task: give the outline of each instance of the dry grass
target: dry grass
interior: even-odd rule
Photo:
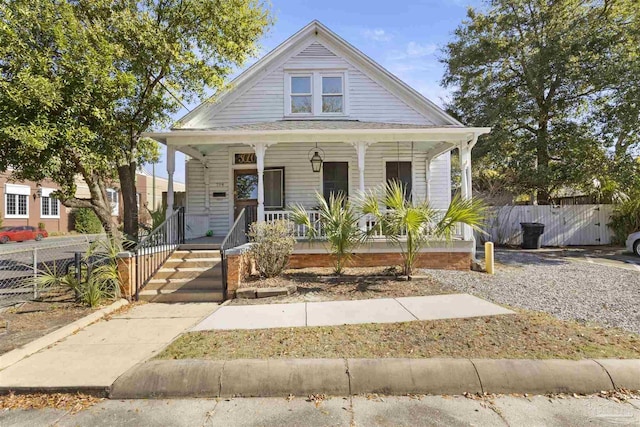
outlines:
[[[0,395],[0,410],[20,410],[41,409],[48,408],[68,411],[73,414],[88,408],[103,400],[104,399],[79,393],[75,394],[59,393],[48,394],[44,393],[32,394],[17,394],[11,393],[6,395]]]
[[[167,359],[213,359],[272,358],[381,358],[389,357],[522,358],[544,359],[549,358],[575,359],[586,358],[640,358],[640,336],[622,330],[583,325],[575,322],[561,321],[546,314],[519,310],[519,314],[467,319],[456,319],[385,324],[375,324],[254,330],[193,332],[182,335],[157,357]]]
[[[335,276],[331,268],[288,269],[277,277],[266,279],[253,278],[246,282],[241,284],[241,288],[253,287],[257,288],[272,287],[285,287],[294,284],[297,288],[297,294],[253,300],[235,299],[230,304],[258,304],[309,301],[348,300],[417,296],[449,294],[454,292],[442,286],[432,278],[415,278],[410,281],[403,281],[397,279],[392,269],[374,268],[347,268],[345,274],[339,277]]]

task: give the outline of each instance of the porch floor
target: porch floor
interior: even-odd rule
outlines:
[[[285,327],[323,326],[368,323],[388,323],[424,320],[477,317],[493,315],[513,314],[513,311],[468,294],[452,294],[447,295],[408,297],[346,301],[332,301],[303,303],[232,306],[223,306],[194,327],[192,331],[215,330],[279,328]]]
[[[224,239],[224,236],[204,236],[200,237],[191,239],[187,239],[183,245],[182,243],[179,247],[180,250],[215,250],[219,249]]]

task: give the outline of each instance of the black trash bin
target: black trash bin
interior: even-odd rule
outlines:
[[[520,223],[523,232],[522,243],[521,247],[524,249],[541,249],[541,237],[544,232],[545,225],[541,223]]]

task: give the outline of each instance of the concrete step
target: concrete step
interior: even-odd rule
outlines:
[[[219,259],[220,257],[220,250],[176,250],[171,255],[170,259],[194,259],[203,258],[212,259],[210,258]]]
[[[188,259],[176,258],[174,259],[170,259],[164,264],[163,268],[176,268],[180,269],[185,268],[197,268],[201,267],[205,268],[209,268],[213,267],[217,265],[221,262],[220,258],[208,258]]]
[[[186,270],[164,269],[160,269],[154,276],[151,280],[182,279],[194,279],[199,277],[208,278],[220,278],[222,274],[221,268],[217,267],[213,267],[205,270]]]
[[[223,291],[202,291],[198,290],[180,291],[175,292],[158,294],[159,293],[149,292],[146,288],[140,292],[140,300],[151,302],[164,303],[177,303],[200,302],[223,302]]]
[[[144,291],[163,292],[167,293],[172,292],[179,290],[222,290],[223,286],[221,280],[208,278],[197,278],[187,281],[178,281],[170,280],[163,282],[150,282],[144,287]]]

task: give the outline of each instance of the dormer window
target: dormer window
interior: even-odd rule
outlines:
[[[291,75],[291,114],[311,114],[313,105],[312,102],[313,98],[312,93],[312,75]]]
[[[285,115],[293,117],[304,116],[346,116],[346,102],[345,95],[346,91],[345,72],[327,71],[310,71],[308,72],[291,72],[285,73],[285,86],[286,96]]]

